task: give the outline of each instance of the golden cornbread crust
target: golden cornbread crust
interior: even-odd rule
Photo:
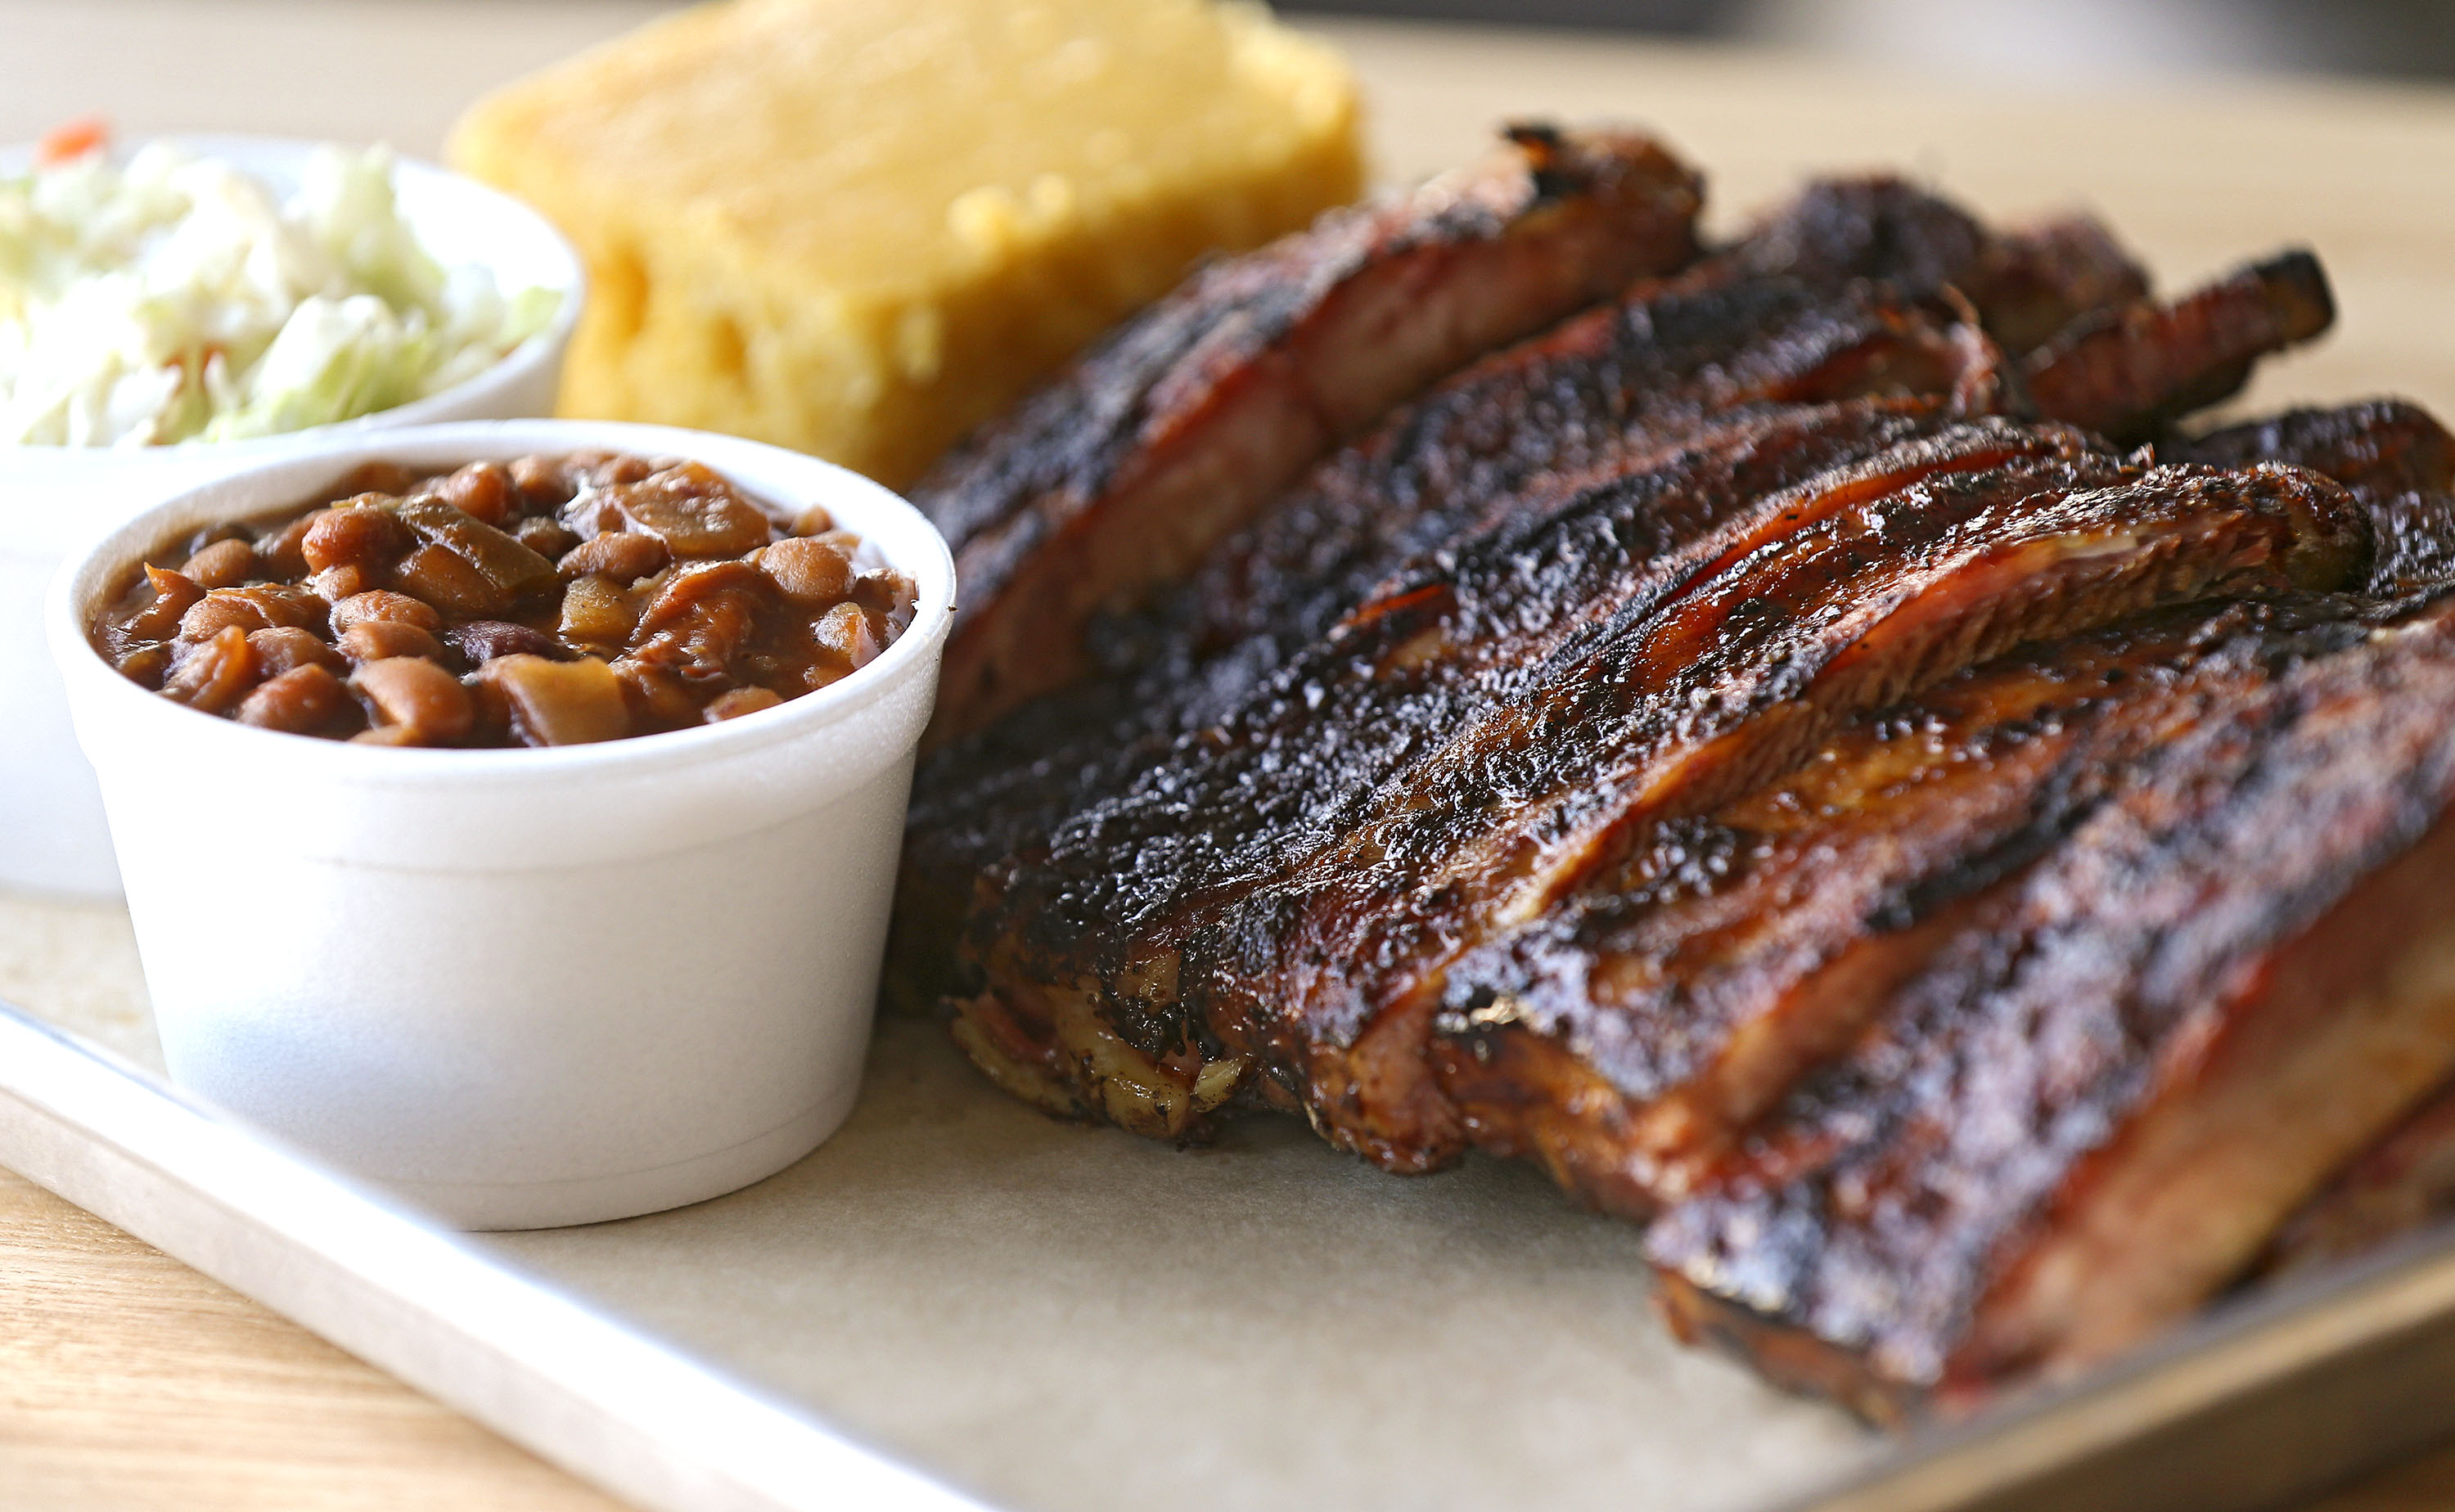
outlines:
[[[953,438],[1002,409],[1124,313],[1169,290],[1203,252],[1259,246],[1361,191],[1354,80],[1330,50],[1280,28],[1260,7],[1198,0],[1066,0],[1021,7],[993,0],[732,0],[675,15],[509,87],[472,108],[450,144],[454,164],[538,206],[581,248],[594,283],[561,393],[564,413],[684,424],[748,435],[817,453],[897,486],[910,482]]]

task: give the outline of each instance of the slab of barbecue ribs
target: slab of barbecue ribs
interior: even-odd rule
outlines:
[[[893,970],[946,1005],[957,1040],[993,1081],[1052,1112],[1187,1140],[1235,1108],[1277,1107],[1393,1172],[1433,1171],[1475,1148],[1539,1160],[1577,1200],[1642,1222],[1672,1321],[1887,1421],[2103,1360],[2235,1282],[2437,1207],[2412,1195],[2455,1119],[2423,1111],[2455,1064],[2455,439],[2417,408],[2384,400],[2187,434],[2177,422],[2240,389],[2257,359],[2321,333],[2334,313],[2317,261],[2288,251],[2169,301],[2085,218],[2000,232],[1895,178],[1823,180],[1730,243],[1698,244],[1696,175],[1633,134],[1518,128],[1494,162],[1205,271],[944,464],[917,498],[956,544],[964,605],[935,742],[916,787]]]

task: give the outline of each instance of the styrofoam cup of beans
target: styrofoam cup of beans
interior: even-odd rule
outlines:
[[[346,439],[177,494],[78,552],[52,584],[45,616],[80,744],[98,774],[167,1062],[174,1080],[274,1136],[471,1228],[518,1228],[597,1221],[686,1204],[739,1188],[795,1162],[837,1128],[854,1102],[865,1051],[915,749],[930,714],[954,589],[946,546],[920,514],[888,491],[827,462],[749,441],[664,428],[572,420],[435,425]],[[370,461],[440,474],[466,463],[588,451],[696,460],[783,513],[820,506],[912,584],[915,601],[903,631],[849,675],[738,718],[643,736],[538,748],[424,749],[282,733],[203,713],[129,680],[95,650],[89,630],[137,562],[204,527],[295,510]]]

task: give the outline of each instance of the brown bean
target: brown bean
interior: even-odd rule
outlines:
[[[893,568],[876,567],[862,572],[855,580],[851,595],[855,601],[882,615],[911,609],[917,599],[917,585],[911,576]]]
[[[206,547],[189,558],[180,570],[182,575],[208,589],[238,587],[255,574],[256,561],[254,547],[247,539],[228,537]]]
[[[225,629],[235,628],[244,633],[268,627],[269,621],[259,606],[242,598],[228,596],[228,590],[212,591],[183,615],[180,621],[178,639],[192,643],[200,643],[213,639]]]
[[[539,515],[523,518],[513,531],[514,537],[532,550],[548,558],[558,558],[570,551],[580,542],[577,534],[551,516]]]
[[[183,556],[192,557],[221,541],[235,538],[249,538],[245,528],[233,522],[222,522],[200,528],[192,533],[186,543]]]
[[[371,620],[395,621],[414,625],[432,634],[441,632],[443,620],[433,606],[409,595],[385,590],[371,590],[335,601],[331,612],[331,621],[335,630],[344,634],[355,625]]]
[[[177,659],[161,691],[165,695],[206,713],[219,713],[234,704],[255,681],[255,667],[245,630],[232,624],[192,647]]]
[[[151,595],[120,621],[121,633],[131,640],[161,641],[174,637],[185,614],[205,596],[205,588],[176,572],[149,565],[144,568],[141,587],[131,589],[131,595]]]
[[[461,684],[471,696],[473,722],[465,743],[497,747],[519,744],[513,731],[510,702],[502,690],[493,679],[475,675]]]
[[[396,560],[413,545],[413,534],[390,509],[353,504],[325,510],[314,516],[300,542],[300,552],[310,569],[320,571],[346,564],[377,571]]]
[[[673,554],[661,540],[651,535],[617,532],[595,536],[567,552],[557,565],[566,577],[599,574],[620,583],[631,583],[657,573],[670,562]]]
[[[723,479],[702,464],[688,462],[666,467],[634,486],[619,490],[615,496],[633,528],[662,539],[675,555],[704,558],[737,557],[769,541],[776,533],[765,513],[734,492]]]
[[[352,743],[395,747],[416,746],[421,743],[416,732],[406,726],[393,725],[377,725],[359,732],[350,737]]]
[[[469,560],[443,547],[428,544],[406,555],[394,573],[395,587],[442,611],[464,615],[493,615],[511,609],[514,597],[490,581]]]
[[[627,527],[626,519],[612,494],[600,490],[591,488],[581,490],[558,511],[557,519],[583,541],[606,534],[623,533]]]
[[[172,659],[171,648],[160,644],[150,644],[132,651],[118,660],[117,669],[122,675],[147,688],[158,691],[171,669]]]
[[[569,475],[564,463],[553,458],[532,455],[516,459],[508,468],[510,480],[524,501],[532,505],[558,508],[572,497],[577,489],[577,480]]]
[[[479,675],[505,694],[511,708],[515,729],[529,745],[561,745],[595,742],[622,737],[630,733],[629,717],[619,682],[607,663],[587,656],[562,663],[529,655],[511,655],[489,662]]]
[[[585,453],[574,454],[567,465],[567,470],[584,478],[589,485],[599,488],[608,488],[638,483],[648,477],[657,469],[648,459],[625,454]]]
[[[241,723],[294,734],[309,734],[339,723],[344,716],[355,716],[358,709],[341,680],[323,665],[311,663],[292,668],[260,684],[239,704],[235,716]]]
[[[676,621],[720,593],[729,590],[744,590],[762,595],[774,592],[770,581],[760,569],[739,559],[688,565],[679,570],[650,595],[639,620],[638,634],[650,634]]]
[[[484,523],[502,528],[511,517],[515,494],[508,471],[499,463],[475,462],[458,469],[444,480],[439,494],[446,502]]]
[[[814,536],[834,530],[833,516],[823,506],[813,504],[802,510],[795,518],[790,529],[794,536]]]
[[[705,688],[709,679],[727,676],[737,660],[750,653],[757,634],[757,606],[739,592],[725,592],[695,607],[687,617],[651,635],[637,636],[629,654],[640,659],[671,666],[699,687]]]
[[[613,578],[593,573],[577,579],[566,589],[560,611],[558,633],[566,641],[610,648],[623,646],[635,626],[636,615],[628,595]]]
[[[334,604],[367,591],[374,586],[374,580],[366,568],[355,563],[347,563],[327,568],[314,574],[309,580],[309,586],[318,596]]]
[[[854,603],[842,603],[827,612],[813,628],[813,640],[855,671],[872,660],[884,649],[884,638],[869,614]]]
[[[837,544],[797,536],[774,543],[760,554],[759,567],[791,600],[812,608],[832,604],[845,596],[853,581],[852,557]]]
[[[248,587],[212,589],[180,617],[179,639],[194,642],[208,640],[227,627],[235,626],[249,632],[275,625],[316,627],[325,620],[326,608],[322,600],[305,590],[285,585],[265,584]]]
[[[869,611],[884,625],[891,627],[889,634],[899,634],[909,625],[917,610],[917,584],[909,575],[891,568],[875,568],[862,573],[855,581],[851,593],[851,599]]]
[[[781,696],[765,687],[750,686],[732,690],[712,700],[706,708],[704,716],[709,723],[720,722],[780,705],[784,701]]]
[[[341,655],[317,635],[302,628],[283,626],[254,631],[247,638],[264,677],[276,678],[301,666],[314,665],[337,671],[346,665]]]
[[[451,628],[444,636],[471,665],[480,665],[508,655],[526,654],[555,658],[555,654],[561,649],[551,635],[520,624],[495,620],[474,620]]]
[[[361,664],[350,681],[374,707],[382,724],[405,726],[421,744],[444,743],[463,736],[471,726],[472,711],[468,693],[453,675],[432,661],[416,657],[394,657]]]
[[[629,706],[645,712],[647,726],[654,728],[676,728],[697,720],[700,708],[679,674],[670,668],[626,655],[611,664],[622,686]]]
[[[340,635],[339,645],[343,654],[355,662],[370,662],[399,656],[414,656],[440,662],[444,654],[440,641],[425,628],[403,620],[367,619],[351,624]]]

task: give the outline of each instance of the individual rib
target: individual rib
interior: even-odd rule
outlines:
[[[2455,576],[2455,438],[2432,415],[2406,401],[2384,398],[2325,410],[2303,409],[2213,432],[2162,449],[2175,458],[2231,468],[2273,461],[2305,467],[2342,482],[2370,511],[2377,550],[2368,591],[2389,596],[2411,593]]]
[[[2144,439],[2174,419],[2239,391],[2256,359],[2318,335],[2333,323],[2335,309],[2323,272],[2311,253],[2296,251],[2258,263],[2169,305],[2144,299],[2083,321],[2029,354],[2024,363],[2027,389],[2040,413],[2121,441]]]
[[[1385,202],[1331,213],[1309,231],[1210,267],[1105,338],[1068,373],[958,449],[915,490],[914,499],[955,547],[962,603],[945,655],[934,739],[978,727],[1033,695],[1063,685],[1084,671],[1080,636],[1086,616],[1183,573],[1219,534],[1237,527],[1308,463],[1415,391],[1478,353],[1547,325],[1644,272],[1669,271],[1693,256],[1696,178],[1652,142],[1633,135],[1525,127],[1495,160]]]

